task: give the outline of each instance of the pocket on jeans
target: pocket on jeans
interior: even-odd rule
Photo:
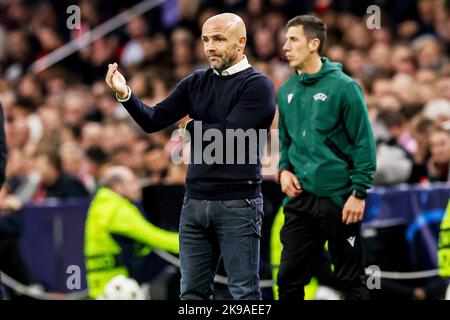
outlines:
[[[262,207],[262,203],[261,205],[261,209],[259,205],[256,206],[255,215],[255,225],[256,233],[259,238],[262,238],[262,223],[264,215],[264,213]]]
[[[236,200],[220,200],[220,204],[224,209],[232,211],[248,211],[248,210],[253,208],[252,202],[248,199],[240,199]]]

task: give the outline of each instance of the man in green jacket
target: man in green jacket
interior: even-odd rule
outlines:
[[[376,169],[376,147],[363,96],[359,85],[351,78],[342,72],[342,66],[320,56],[326,40],[326,25],[318,18],[311,16],[297,16],[287,23],[286,41],[283,47],[287,60],[296,73],[280,88],[278,97],[280,149],[279,178],[283,192],[291,199],[284,206],[285,224],[281,232],[283,249],[278,276],[278,282],[280,299],[304,299],[303,286],[308,283],[317,266],[318,257],[327,239],[335,274],[347,299],[369,299],[369,294],[364,281],[364,270],[360,240],[360,223],[364,212],[366,192],[372,185],[372,177]]]
[[[128,276],[128,271],[124,263],[121,245],[114,239],[114,236],[120,236],[134,240],[138,244],[146,245],[147,253],[154,248],[168,251],[174,253],[179,253],[178,233],[165,230],[157,227],[146,220],[138,209],[132,202],[140,199],[141,189],[139,181],[129,168],[121,166],[115,166],[108,169],[100,182],[102,186],[97,192],[89,208],[85,230],[85,258],[89,295],[92,299],[99,297],[103,292],[105,285],[113,278],[119,275]]]

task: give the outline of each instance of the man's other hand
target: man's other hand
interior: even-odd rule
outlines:
[[[343,223],[349,225],[347,224],[355,223],[361,221],[362,221],[364,213],[365,204],[365,200],[363,200],[359,199],[352,195],[347,199],[342,212],[342,219]]]
[[[300,182],[294,174],[287,170],[283,170],[280,175],[280,185],[281,183],[282,192],[292,198],[297,196],[301,193],[303,192]]]

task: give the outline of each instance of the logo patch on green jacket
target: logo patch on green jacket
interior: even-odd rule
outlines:
[[[324,101],[327,99],[327,95],[323,93],[318,93],[313,96],[313,97],[315,101],[320,100],[323,102]]]
[[[291,101],[293,97],[293,93],[291,93],[287,95],[288,103],[290,104]]]

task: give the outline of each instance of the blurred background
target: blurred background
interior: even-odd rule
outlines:
[[[450,64],[448,52],[450,43],[450,1],[440,0],[353,0],[225,0],[109,1],[104,0],[64,1],[0,0],[0,101],[4,111],[8,161],[6,180],[0,198],[0,270],[21,283],[49,292],[57,292],[59,298],[78,292],[82,298],[85,287],[83,255],[84,224],[88,206],[104,169],[112,165],[126,165],[140,178],[143,188],[142,211],[151,222],[169,230],[176,231],[183,197],[186,166],[172,164],[171,153],[179,144],[169,138],[178,125],[148,136],[139,128],[116,99],[104,81],[108,63],[117,62],[130,87],[143,101],[152,106],[164,99],[179,81],[197,69],[208,68],[200,36],[202,23],[213,15],[223,12],[235,12],[243,18],[247,26],[248,41],[245,53],[253,67],[268,76],[278,88],[293,74],[282,55],[286,21],[298,14],[313,14],[323,19],[328,27],[328,38],[324,55],[343,64],[344,71],[358,81],[363,90],[376,139],[378,168],[375,178],[375,187],[369,194],[363,232],[367,266],[376,265],[386,273],[380,289],[370,291],[374,299],[442,299],[446,281],[437,277],[437,243],[439,228],[450,193],[449,179],[450,149]],[[153,298],[177,300],[178,268],[153,252],[138,268],[135,278],[150,283]],[[261,279],[269,280],[263,289],[264,299],[272,299],[270,248],[269,241],[272,223],[283,197],[272,170],[265,170],[264,197],[266,202],[261,257]],[[66,287],[69,265],[81,266],[81,288]],[[377,5],[380,9],[381,29],[369,29],[367,7]],[[77,4],[80,14],[79,24],[73,29],[68,23],[73,12],[66,9]],[[150,5],[141,14],[117,16],[139,3]],[[11,298],[27,298],[3,285],[4,296]],[[105,23],[112,30],[98,37],[94,36]],[[227,296],[225,287],[218,282],[218,295]],[[278,158],[276,152],[265,155],[275,163]],[[50,53],[60,49],[63,54],[55,56]],[[272,128],[277,127],[276,116]]]

